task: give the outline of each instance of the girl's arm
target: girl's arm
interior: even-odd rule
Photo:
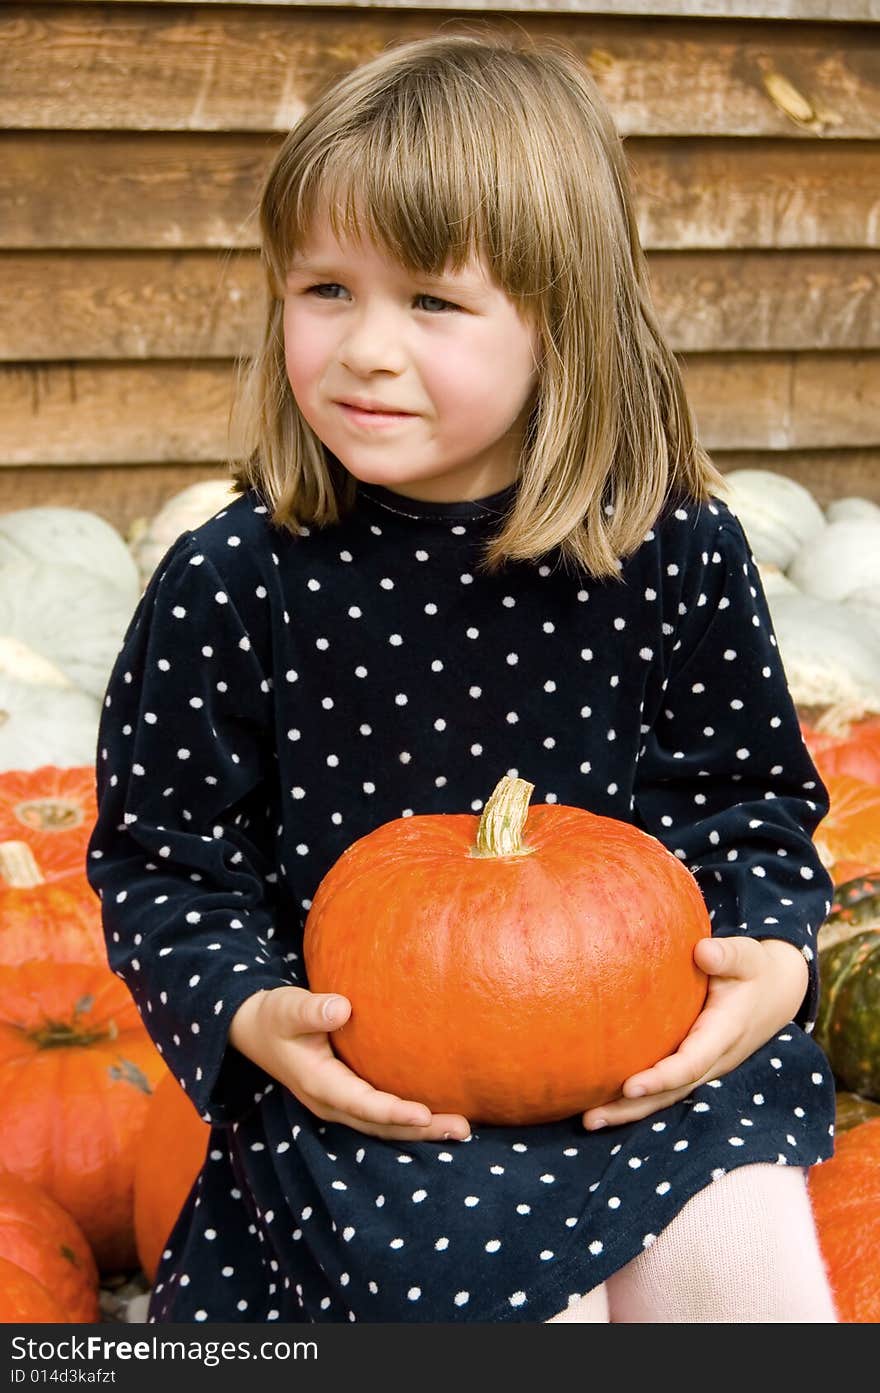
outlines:
[[[694,529],[693,508],[680,525],[693,531],[692,560],[671,562],[684,576],[676,598],[679,619],[670,638],[665,676],[639,757],[634,810],[639,825],[659,839],[690,868],[700,886],[711,916],[713,937],[697,946],[695,961],[710,976],[706,1006],[679,1051],[625,1083],[626,1098],[584,1115],[586,1125],[627,1121],[670,1104],[700,1084],[731,1070],[791,1022],[810,1032],[815,1022],[819,990],[817,932],[831,905],[832,886],[812,843],[812,834],[828,807],[827,793],[807,751],[782,666],[760,580],[740,525],[723,505],[714,504],[719,520],[714,536],[702,541]]]
[[[238,1007],[256,991],[290,983],[292,974],[277,938],[269,895],[274,873],[267,856],[274,831],[268,794],[273,723],[271,689],[223,578],[189,533],[181,536],[157,567],[130,623],[106,690],[97,750],[97,819],[87,851],[86,872],[100,899],[109,963],[130,989],[154,1042],[206,1121],[230,1124],[256,1103],[270,1082],[266,1073],[227,1043],[229,1024]]]
[[[191,534],[180,538],[157,569],[131,622],[107,688],[99,736],[97,780],[98,815],[87,853],[87,877],[100,898],[110,966],[129,986],[150,1035],[205,1120],[216,1125],[237,1122],[278,1080],[319,1116],[387,1139],[426,1140],[468,1136],[468,1121],[459,1115],[434,1114],[417,1100],[402,1100],[374,1089],[336,1058],[326,1033],[344,1023],[350,1004],[339,998],[329,1018],[320,1014],[327,999],[295,984],[296,974],[275,933],[273,887],[276,875],[271,851],[279,818],[275,797],[272,687],[257,656],[268,637],[247,631],[225,581]]]

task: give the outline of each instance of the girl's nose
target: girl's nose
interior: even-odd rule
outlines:
[[[364,375],[378,371],[400,372],[405,364],[404,340],[399,315],[389,308],[372,308],[362,307],[349,319],[339,345],[340,364],[357,374]]]

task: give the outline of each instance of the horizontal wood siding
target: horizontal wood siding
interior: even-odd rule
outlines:
[[[570,15],[619,15],[647,17],[740,18],[752,20],[832,20],[836,23],[880,21],[880,0],[553,0],[552,9]],[[384,0],[384,8],[395,10],[428,10],[441,15],[445,11],[531,14],[549,9],[547,0],[448,0]],[[253,8],[311,9],[315,7],[315,0],[244,0]],[[328,10],[351,10],[357,14],[374,7],[374,0],[320,0],[320,8]],[[142,0],[107,0],[108,5],[120,6],[140,4]],[[211,0],[215,6],[241,6],[242,0]],[[177,5],[181,0],[153,0],[156,5]],[[35,8],[42,8],[42,0],[34,0]]]
[[[225,459],[241,445],[227,431],[235,361],[252,352],[259,337],[265,295],[257,246],[256,208],[262,179],[285,133],[325,83],[394,42],[439,31],[511,32],[560,41],[580,55],[608,101],[626,143],[658,314],[682,366],[702,439],[722,468],[759,464],[799,478],[824,502],[847,492],[880,499],[880,8],[873,0],[738,4],[731,0],[669,0],[665,3],[506,5],[385,5],[62,3],[31,1],[0,10],[0,510],[50,500],[95,508],[124,530],[188,482],[223,476]]]
[[[261,182],[282,137],[229,134],[19,133],[0,133],[0,249],[150,249],[241,248],[257,246],[256,210]],[[648,249],[880,248],[880,141],[793,144],[782,141],[631,139],[626,146],[637,195],[641,238]]]
[[[47,362],[54,360],[228,358],[255,351],[261,331],[266,296],[258,253],[201,251],[141,253],[59,251],[0,255],[0,303],[15,304],[17,314],[0,321],[0,363]],[[880,349],[880,257],[870,252],[721,252],[649,253],[653,298],[671,345],[676,352],[851,350]]]
[[[150,362],[21,365],[0,367],[0,457],[7,465],[147,462],[186,458],[203,461],[241,450],[241,440],[227,434],[228,407],[234,375],[226,360]],[[870,447],[880,438],[880,379],[874,358],[853,353],[723,354],[686,355],[683,360],[687,390],[701,424],[701,437],[709,450],[840,448]],[[35,424],[25,436],[21,424],[30,416]]]
[[[0,16],[0,47],[4,52],[5,81],[0,92],[0,126],[34,129],[285,132],[324,85],[398,40],[428,36],[440,27],[476,29],[479,23],[385,10],[266,9],[249,4],[233,10],[132,5],[109,11],[106,4],[15,5]],[[789,136],[870,139],[880,134],[880,100],[875,53],[865,47],[861,29],[831,24],[708,23],[703,19],[646,24],[596,14],[544,13],[514,20],[494,16],[491,30],[561,41],[579,55],[609,102],[622,135]]]

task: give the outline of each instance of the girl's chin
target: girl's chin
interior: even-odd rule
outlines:
[[[384,488],[419,501],[434,502],[456,501],[459,495],[454,486],[447,483],[444,488],[442,477],[436,479],[424,476],[416,476],[388,470],[371,470],[364,468],[350,468],[346,465],[350,474],[363,484]]]

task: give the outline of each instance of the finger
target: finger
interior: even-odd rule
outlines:
[[[444,1136],[447,1132],[450,1139],[462,1140],[471,1134],[467,1120],[459,1115],[443,1114],[435,1115],[423,1104],[378,1090],[361,1078],[333,1053],[329,1038],[332,1031],[342,1026],[351,1014],[351,1001],[337,993],[315,993],[290,987],[281,1028],[283,1034],[299,1039],[319,1056],[312,1063],[313,1076],[321,1079],[322,1087],[317,1091],[313,1088],[307,1093],[297,1084],[292,1091],[324,1120],[338,1121],[386,1136],[388,1128],[397,1128],[395,1135],[403,1138]],[[316,1037],[306,1041],[303,1036]]]
[[[323,1088],[303,1100],[326,1120],[341,1122],[376,1135],[391,1135],[400,1139],[436,1139],[463,1140],[471,1135],[467,1119],[458,1114],[433,1114],[428,1107],[414,1100],[406,1100],[373,1087],[331,1052],[320,1064]],[[328,1034],[344,1025],[351,1013],[351,1002],[337,993],[322,994],[306,992],[293,1002],[293,1034],[316,1033]]]
[[[451,1118],[447,1119],[442,1115],[435,1115],[427,1127],[405,1127],[365,1122],[358,1118],[344,1114],[329,1116],[326,1120],[344,1125],[356,1131],[389,1140],[408,1142],[440,1141],[453,1143],[468,1141],[471,1135],[469,1128],[456,1127]]]
[[[711,975],[730,976],[745,979],[753,977],[761,970],[761,948],[757,941],[745,936],[729,937],[709,937],[699,940],[694,949],[694,959],[700,969]]]
[[[592,1131],[607,1125],[616,1125],[642,1119],[688,1096],[698,1087],[731,1071],[746,1057],[747,1051],[735,1048],[720,1058],[716,1058],[710,1067],[694,1080],[679,1087],[637,1098],[620,1097],[584,1113],[582,1119],[585,1129]]]
[[[307,999],[299,1004],[300,1029],[307,1031],[331,1031],[340,1027],[347,1021],[351,1013],[351,1002],[346,998],[338,994],[317,994],[309,993]]]
[[[687,1096],[692,1090],[693,1085],[657,1094],[653,1094],[640,1099],[617,1099],[583,1115],[582,1120],[585,1130],[596,1131],[608,1126],[615,1126],[644,1118],[669,1106]]]
[[[704,1076],[710,1077],[718,1061],[734,1049],[740,1037],[740,1031],[732,1029],[729,1014],[707,1008],[676,1051],[647,1070],[638,1073],[625,1080],[621,1091],[628,1099],[664,1092],[686,1086],[693,1087]]]
[[[402,1099],[393,1094],[376,1088],[358,1075],[336,1056],[329,1055],[314,1072],[313,1077],[319,1079],[321,1086],[318,1090],[313,1084],[307,1104],[317,1109],[328,1120],[344,1122],[348,1124],[400,1128],[402,1136],[427,1135],[442,1137],[447,1132],[452,1134],[451,1139],[463,1139],[471,1133],[467,1119],[458,1114],[433,1114],[427,1106],[414,1100]]]
[[[351,1014],[351,1002],[344,996],[338,993],[313,993],[307,990],[291,987],[284,1000],[278,1003],[281,1009],[281,1016],[277,1026],[278,1032],[289,1039],[314,1034],[324,1034],[340,1028],[347,1022]]]

